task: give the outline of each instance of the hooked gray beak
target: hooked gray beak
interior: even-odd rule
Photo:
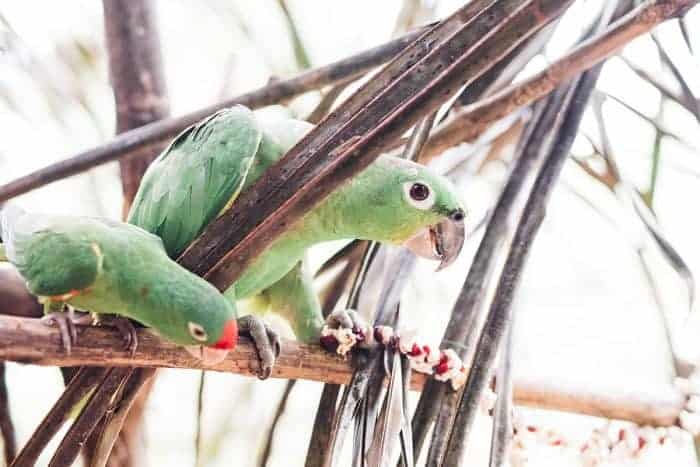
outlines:
[[[209,366],[214,365],[223,361],[230,350],[224,349],[219,349],[211,347],[198,345],[192,345],[190,346],[184,346],[185,350],[191,355],[202,362],[204,365]]]
[[[416,255],[421,257],[440,261],[437,271],[441,270],[453,263],[458,256],[462,248],[465,237],[464,213],[461,209],[457,209],[439,223],[420,230],[412,237],[402,244]]]

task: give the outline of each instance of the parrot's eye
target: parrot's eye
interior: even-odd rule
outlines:
[[[410,195],[412,199],[418,201],[422,201],[429,197],[430,192],[429,188],[425,185],[421,183],[414,183],[410,189]]]
[[[420,182],[408,182],[404,184],[404,190],[405,196],[410,205],[419,209],[424,210],[431,209],[435,202],[435,195],[427,184]]]
[[[205,342],[207,339],[207,334],[203,327],[196,323],[192,322],[188,322],[188,329],[191,336],[196,340],[200,342]]]

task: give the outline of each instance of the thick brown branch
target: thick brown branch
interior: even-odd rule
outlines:
[[[203,369],[201,362],[176,345],[161,339],[145,329],[139,331],[139,346],[133,358],[124,348],[122,334],[111,328],[87,327],[78,329],[78,342],[73,346],[71,355],[66,355],[61,343],[59,331],[34,319],[0,316],[0,359],[49,366],[121,366]],[[683,397],[669,385],[665,390],[648,391],[643,388],[635,388],[639,392],[620,395],[606,393],[593,393],[560,385],[555,382],[525,381],[516,379],[514,383],[515,400],[518,404],[631,421],[641,424],[664,426],[674,424],[683,404]],[[345,359],[329,354],[316,345],[306,345],[293,341],[284,341],[280,357],[272,373],[273,378],[302,379],[345,385],[350,380],[352,368]],[[223,362],[205,369],[251,376],[256,376],[257,357],[252,343],[242,336],[240,343]],[[426,379],[424,375],[414,374],[412,386],[417,390],[421,389]]]
[[[286,80],[276,81],[255,90],[201,109],[183,116],[154,123],[123,133],[108,144],[91,149],[36,171],[0,187],[0,202],[4,201],[32,190],[108,162],[138,155],[144,147],[152,147],[170,139],[187,127],[223,108],[238,104],[256,108],[277,103],[312,90],[360,76],[375,67],[385,62],[418,37],[425,29],[421,29],[366,51],[324,66],[313,69]]]

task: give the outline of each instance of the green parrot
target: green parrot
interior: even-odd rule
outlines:
[[[209,363],[220,360],[235,346],[238,336],[235,306],[209,283],[186,270],[169,258],[160,239],[138,227],[120,222],[88,217],[43,215],[27,213],[15,205],[8,205],[0,213],[0,232],[4,242],[0,251],[0,259],[12,262],[26,281],[29,291],[38,296],[46,311],[61,310],[65,304],[79,310],[114,314],[130,318],[152,328],[165,338],[189,348],[194,355],[199,355]]]
[[[243,275],[221,295],[227,303],[225,317],[237,316],[236,308],[244,299],[255,316],[275,312],[287,319],[298,340],[317,343],[325,323],[304,257],[308,249],[318,243],[346,239],[362,239],[404,245],[420,256],[441,261],[440,268],[448,265],[459,255],[464,239],[464,209],[456,190],[449,180],[416,163],[384,155],[328,196],[284,233],[244,271]],[[123,237],[138,239],[142,253],[129,254],[129,241],[117,242],[119,235],[115,235],[100,251],[105,258],[122,255],[124,272],[134,270],[134,275],[165,296],[171,294],[207,313],[220,313],[215,306],[203,303],[202,292],[189,291],[182,283],[194,288],[197,281],[187,281],[177,265],[164,257],[176,258],[201,234],[208,224],[235,202],[239,194],[255,182],[313,127],[309,123],[289,118],[269,119],[240,105],[221,111],[190,127],[177,136],[149,167],[143,178],[127,219],[134,226],[124,228]],[[268,377],[280,348],[276,334],[251,316],[238,317],[238,329],[249,331],[259,352],[259,377]],[[176,336],[175,329],[183,330],[182,324],[158,322],[166,316],[150,316],[130,302],[138,302],[142,287],[130,284],[130,294],[110,296],[109,310],[125,309],[124,314],[153,327],[172,339],[189,339],[186,334]],[[206,320],[198,315],[189,316],[184,312],[173,313],[173,319],[200,325],[209,339],[236,335],[234,325],[224,324],[224,333],[213,331],[208,324],[231,323],[220,316]],[[97,451],[98,465],[104,465],[121,422],[111,421]],[[350,327],[361,325],[353,310],[338,310],[328,317],[329,324]],[[68,299],[78,307],[100,308],[104,303],[86,303],[89,294],[79,294]],[[146,272],[151,255],[162,268],[150,274]],[[140,229],[160,237],[163,246],[155,247],[155,240]],[[89,258],[92,243],[88,242],[84,254]],[[166,277],[168,267],[177,278]],[[57,293],[62,295],[72,292],[70,288]],[[102,275],[108,270],[105,259]],[[109,230],[101,226],[94,231]],[[68,258],[58,264],[71,262]]]
[[[407,246],[420,256],[441,260],[441,268],[451,263],[461,250],[464,238],[464,209],[455,188],[449,180],[416,163],[384,155],[325,199],[282,235],[248,267],[241,277],[224,292],[233,303],[245,299],[253,306],[252,312],[259,315],[272,311],[287,319],[298,339],[305,342],[317,341],[324,323],[319,302],[313,290],[310,275],[304,265],[305,252],[314,244],[341,239],[363,239]],[[267,168],[277,161],[313,127],[309,123],[289,118],[266,119],[242,106],[235,106],[216,113],[181,132],[150,166],[144,176],[127,220],[161,237],[170,256],[177,257],[204,229],[209,223],[235,202],[238,194],[257,181]],[[357,318],[351,311],[339,311],[330,319],[351,326]]]

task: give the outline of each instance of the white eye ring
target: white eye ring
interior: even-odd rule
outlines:
[[[417,180],[419,181],[411,181],[403,183],[404,193],[404,197],[409,204],[414,207],[421,210],[426,210],[430,209],[434,206],[436,199],[434,192],[427,183]],[[422,199],[418,199],[413,196],[418,186],[429,191],[426,197]]]
[[[208,338],[206,332],[202,326],[196,323],[192,322],[188,322],[188,330],[191,336],[196,340],[200,342],[205,342]]]

